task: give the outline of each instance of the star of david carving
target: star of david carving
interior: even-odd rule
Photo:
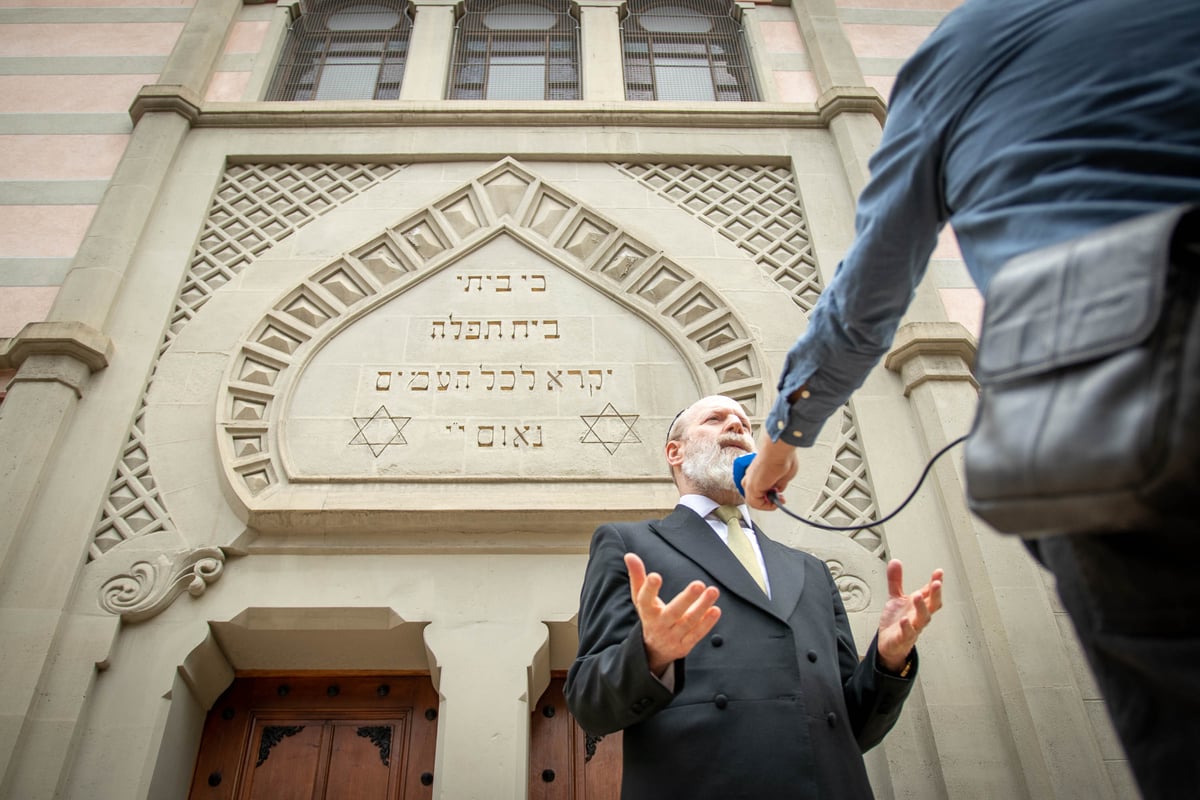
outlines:
[[[580,439],[581,443],[598,443],[605,447],[610,455],[614,454],[621,444],[642,442],[632,427],[641,416],[636,414],[622,414],[609,402],[599,415],[580,415],[588,430]]]
[[[399,446],[408,444],[402,433],[403,429],[412,417],[393,416],[388,412],[385,406],[381,406],[371,417],[353,417],[354,422],[358,429],[354,437],[349,441],[348,445],[360,445],[369,447],[374,457],[378,458],[388,447],[394,444]]]

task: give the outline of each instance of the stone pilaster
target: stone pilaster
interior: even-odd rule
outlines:
[[[400,100],[441,100],[445,95],[453,45],[455,19],[460,0],[416,0],[414,24],[409,47],[409,54],[400,95]]]
[[[581,26],[582,95],[585,100],[603,102],[625,100],[625,93],[622,71],[619,67],[623,62],[620,39],[619,14],[623,2],[610,0],[583,0],[577,3],[580,12]]]

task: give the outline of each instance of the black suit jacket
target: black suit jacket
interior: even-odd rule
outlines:
[[[693,511],[681,505],[664,520],[602,525],[594,534],[579,605],[579,650],[565,685],[567,703],[582,727],[592,735],[624,730],[623,798],[627,800],[825,798],[868,798],[872,796],[861,753],[879,742],[896,721],[916,670],[904,680],[875,669],[875,642],[860,663],[838,588],[823,560],[772,541],[756,528],[772,592],[769,600],[709,525]],[[664,602],[697,579],[720,587],[721,618],[709,636],[676,664],[674,695],[650,674],[623,556],[634,551],[650,571],[662,574]]]

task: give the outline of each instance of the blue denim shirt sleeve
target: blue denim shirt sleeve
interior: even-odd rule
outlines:
[[[871,178],[858,199],[855,240],[811,314],[806,331],[789,350],[777,388],[779,394],[766,420],[767,435],[795,446],[811,446],[824,423],[862,383],[870,370],[889,348],[899,324],[923,275],[940,231],[947,218],[941,186],[941,155],[937,128],[898,81],[879,148],[870,160]],[[787,398],[804,387],[794,403]]]

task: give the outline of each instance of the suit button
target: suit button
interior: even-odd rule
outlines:
[[[635,702],[631,708],[632,712],[639,714],[647,708],[652,702],[649,698],[642,698]]]
[[[710,640],[713,647],[721,647],[724,643],[722,635],[717,634],[712,636]]]
[[[834,728],[837,722],[837,715],[833,712],[828,712],[826,719],[829,727]]]
[[[815,663],[818,659],[818,654],[814,651],[810,650],[807,654],[807,657],[810,662]]]
[[[718,709],[725,709],[728,703],[728,697],[724,694],[717,694],[714,698],[714,703]]]

